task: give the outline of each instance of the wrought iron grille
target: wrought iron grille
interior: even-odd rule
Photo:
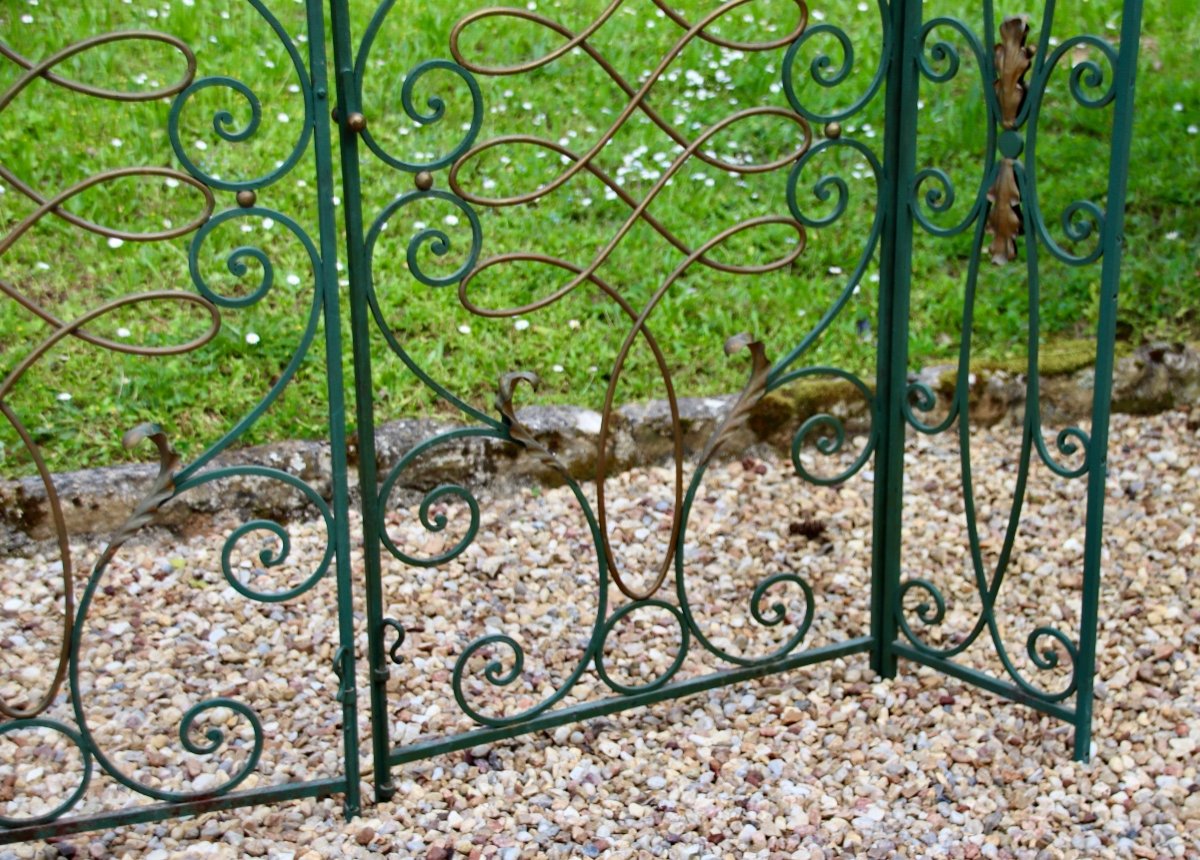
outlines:
[[[0,260],[25,261],[13,252],[46,220],[117,243],[159,243],[186,237],[192,290],[162,289],[114,299],[67,321],[27,294],[9,270],[0,287],[13,306],[50,329],[42,341],[10,348],[0,407],[44,485],[61,560],[61,646],[32,685],[0,701],[0,737],[31,736],[80,759],[80,777],[62,799],[29,816],[0,817],[4,842],[306,796],[343,795],[348,815],[360,809],[361,759],[354,637],[365,627],[371,751],[377,799],[394,795],[393,769],[407,762],[833,659],[865,654],[876,674],[894,677],[900,658],[929,666],[1073,724],[1077,758],[1089,755],[1111,375],[1141,2],[1125,2],[1119,38],[1054,34],[1054,0],[1037,20],[1005,18],[986,0],[970,19],[926,15],[923,0],[874,3],[870,45],[817,5],[797,0],[789,22],[749,38],[727,35],[760,4],[733,0],[690,18],[664,0],[610,3],[573,28],[549,14],[525,8],[480,8],[445,29],[445,57],[406,56],[407,9],[382,0],[359,34],[347,0],[306,4],[307,39],[296,40],[262,0],[247,1],[288,59],[302,115],[284,157],[263,174],[234,179],[198,156],[181,131],[190,111],[208,110],[213,96],[240,101],[250,118],[239,122],[229,106],[211,109],[211,129],[230,147],[265,133],[261,96],[233,75],[198,76],[197,52],[167,29],[64,35],[62,50],[35,58],[0,40],[10,72],[0,115],[11,129],[39,86],[115,104],[170,100],[165,132],[179,165],[108,168],[59,189],[38,188],[0,157],[0,183],[31,206],[21,219],[5,218]],[[261,590],[231,560],[251,533],[274,536],[278,548],[260,553],[263,568],[283,565],[292,550],[287,526],[262,518],[232,528],[221,551],[221,576],[238,597],[268,607],[297,600],[331,579],[339,617],[332,657],[341,744],[335,776],[244,787],[271,748],[271,730],[236,692],[193,700],[178,713],[178,743],[193,757],[234,750],[234,765],[185,791],[168,790],[128,765],[129,736],[114,754],[97,734],[88,707],[107,683],[81,656],[92,603],[106,593],[118,553],[176,497],[235,478],[285,484],[319,512],[325,540],[312,569],[291,586]],[[158,446],[159,477],[77,586],[59,487],[12,396],[25,375],[65,339],[144,358],[196,353],[214,341],[226,315],[257,305],[279,286],[272,254],[250,242],[227,251],[224,262],[241,289],[224,291],[206,269],[219,230],[267,220],[301,248],[313,291],[289,361],[245,416],[185,464],[158,425],[140,424],[124,440]],[[768,635],[761,654],[712,619],[713,599],[696,599],[695,513],[724,448],[769,411],[772,396],[815,379],[835,384],[862,400],[858,418],[816,407],[785,433],[799,487],[839,489],[868,470],[872,474],[867,626],[810,640],[826,597],[799,568],[767,569],[740,595],[741,625]],[[497,588],[463,565],[490,525],[468,480],[421,484],[421,458],[471,446],[501,447],[562,487],[580,513],[576,537],[595,559],[557,602],[591,610],[558,630],[571,654],[560,677],[534,677],[519,629],[491,622],[474,638],[430,639],[403,584],[425,569],[486,593]],[[594,458],[581,475],[525,421],[515,402],[542,382],[531,368],[504,366],[492,409],[455,392],[455,368],[423,360],[429,338],[404,316],[404,294],[436,289],[476,321],[526,319],[586,293],[610,314],[614,357],[596,418]],[[707,436],[692,439],[670,356],[671,328],[654,325],[664,303],[697,278],[792,279],[810,244],[852,231],[853,264],[833,274],[832,299],[798,338],[775,342],[731,324],[722,336],[728,360],[747,361],[748,380]],[[987,260],[1026,268],[1028,392],[1007,517],[994,553],[980,536],[970,454],[971,329]],[[1011,565],[1030,473],[1039,462],[1061,480],[1087,484],[1080,609],[1072,630],[1047,623],[1029,631],[1021,659],[1009,654],[997,599]],[[904,574],[905,438],[919,437],[955,436],[960,449],[972,621],[954,637],[933,636],[954,602],[929,577]],[[1038,396],[1039,309],[1044,261],[1098,270],[1100,309],[1092,428],[1068,427],[1046,437]],[[609,485],[618,464],[619,392],[626,366],[640,355],[659,379],[668,443],[658,558],[643,563],[629,552]],[[325,492],[279,468],[232,464],[225,458],[291,385],[306,356],[322,346],[333,482]],[[910,377],[909,345],[914,243],[935,240],[963,258],[962,350],[948,395]],[[1066,75],[1066,104],[1108,114],[1109,187],[1052,212],[1039,199],[1038,131],[1055,75]],[[774,101],[669,117],[655,94],[678,77],[678,57],[698,46],[720,52],[728,66],[775,76]],[[383,470],[377,452],[378,367],[396,360],[454,416],[453,426],[421,440]],[[554,249],[552,225],[536,226],[505,248],[489,244],[489,212],[522,211],[537,225],[541,202],[574,193],[585,183],[623,211],[596,249]],[[194,193],[193,216],[157,231],[132,231],[78,214],[71,204],[86,191],[140,176]],[[946,92],[974,100],[985,149],[966,192],[921,149],[920,102]],[[92,50],[135,44],[177,51],[183,70],[175,82],[131,92],[72,78],[71,59]],[[673,186],[696,169],[762,184],[762,214],[728,223],[669,209]],[[205,323],[187,343],[140,346],[100,333],[99,323],[129,308],[166,304],[196,309]],[[440,733],[396,738],[397,712],[416,661],[437,666],[453,703]],[[519,133],[492,133],[487,93],[560,73],[563,99]],[[844,334],[848,306],[872,292],[875,375],[811,361],[822,339]],[[604,34],[627,16],[670,32],[662,56],[634,58],[640,75],[605,54]],[[566,66],[618,94],[614,108],[559,137],[546,123],[573,103]],[[638,630],[674,653],[649,673],[614,664],[621,625],[655,612],[663,623]],[[628,183],[605,156],[641,125],[662,136],[661,158]],[[315,182],[315,224],[258,203],[275,184],[302,174]],[[550,169],[505,194],[479,165],[524,147]],[[153,802],[100,812],[86,797],[95,771]],[[416,488],[416,523],[434,548],[413,549],[389,524],[388,512]],[[362,570],[352,565],[348,438],[353,431],[361,496]],[[722,155],[716,143],[741,128],[773,128],[762,158]],[[524,29],[526,55],[490,60],[479,52],[509,43],[486,35]],[[985,672],[958,658],[989,640],[1002,671]],[[541,291],[508,301],[489,298],[488,284],[507,279]],[[620,257],[637,232],[653,244],[655,260]],[[444,226],[413,225],[418,207],[439,207]],[[633,282],[663,259],[671,262],[640,294]],[[413,232],[391,253],[388,228],[408,221]],[[530,558],[511,587],[527,590],[540,563]],[[441,129],[440,149],[404,144]],[[361,625],[351,599],[356,589],[366,600]],[[3,136],[8,152],[33,142]],[[745,241],[766,230],[774,244]]]

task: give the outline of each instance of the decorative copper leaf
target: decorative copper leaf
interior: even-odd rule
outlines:
[[[988,194],[988,199],[991,205],[988,217],[988,230],[994,235],[990,250],[992,262],[1002,265],[1017,258],[1016,236],[1023,234],[1023,220],[1020,208],[1021,197],[1011,159],[1004,159],[1000,165],[996,180]]]
[[[1030,67],[1035,48],[1026,44],[1030,29],[1025,17],[1010,17],[1003,22],[1000,28],[1000,41],[995,47],[996,80],[994,85],[1001,111],[1002,124],[1007,130],[1016,127],[1016,119],[1027,93],[1024,77]]]

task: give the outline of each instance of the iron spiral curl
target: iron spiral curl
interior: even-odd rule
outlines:
[[[863,399],[871,419],[871,428],[863,449],[847,467],[834,475],[822,476],[812,473],[802,461],[801,454],[807,441],[818,431],[827,431],[818,437],[814,445],[818,452],[825,456],[837,455],[843,449],[846,439],[845,421],[840,417],[829,413],[819,413],[806,419],[794,435],[790,448],[793,467],[799,476],[810,483],[821,486],[830,486],[843,483],[862,470],[875,451],[878,439],[878,430],[875,419],[878,409],[874,393],[858,376],[839,368],[818,366],[799,369],[791,372],[774,383],[772,388],[777,388],[800,379],[824,376],[831,376],[851,384]]]
[[[320,323],[322,311],[322,295],[317,285],[321,282],[324,265],[317,247],[306,231],[293,219],[276,210],[260,207],[251,207],[226,210],[214,216],[194,235],[188,250],[189,275],[200,295],[214,306],[240,309],[259,303],[268,295],[274,284],[274,267],[268,254],[256,246],[240,245],[229,251],[225,259],[226,269],[240,280],[252,274],[249,262],[256,263],[261,272],[258,284],[244,295],[225,295],[215,291],[204,273],[200,256],[205,245],[220,227],[243,218],[270,218],[282,226],[296,239],[307,254],[313,279],[312,301],[298,342],[287,364],[258,403],[231,427],[227,432],[180,472],[180,482],[197,473],[222,451],[247,431],[278,398],[290,383],[309,352]]]
[[[893,36],[888,0],[877,0],[876,4],[880,17],[882,29],[882,40],[879,59],[871,79],[863,91],[845,107],[824,113],[808,108],[800,98],[795,85],[797,59],[805,45],[818,37],[833,37],[843,57],[839,65],[826,53],[822,52],[813,57],[808,68],[809,77],[819,86],[826,89],[834,89],[845,83],[854,72],[855,64],[854,42],[842,28],[826,23],[805,27],[790,44],[784,56],[782,67],[782,86],[789,103],[796,112],[811,122],[824,123],[840,121],[856,114],[872,101],[880,90],[887,75],[888,59],[892,54]]]
[[[621,695],[634,695],[655,690],[669,682],[682,666],[688,654],[690,643],[689,626],[682,611],[674,605],[662,600],[650,598],[627,603],[611,614],[603,627],[599,643],[595,650],[595,667],[600,679],[613,691]],[[667,668],[651,680],[639,685],[624,684],[613,679],[607,669],[604,658],[607,642],[617,623],[636,612],[645,609],[659,609],[670,615],[678,627],[680,639],[675,656]]]
[[[935,218],[952,211],[957,200],[955,184],[949,174],[940,167],[926,167],[916,173],[913,184],[910,209],[916,222],[929,234],[942,238],[957,236],[970,228],[986,209],[989,188],[993,181],[997,135],[994,123],[988,123],[984,162],[980,174],[979,184],[968,211],[955,223],[945,226],[936,223]],[[996,96],[991,85],[992,63],[977,34],[962,20],[949,16],[940,16],[924,22],[919,34],[920,51],[917,55],[917,65],[921,75],[935,85],[948,84],[958,76],[961,66],[959,48],[942,37],[929,42],[938,29],[949,29],[965,41],[974,59],[980,78],[981,87],[991,115],[999,116]]]
[[[1103,253],[1103,243],[1098,240],[1087,253],[1075,254],[1065,249],[1051,234],[1038,198],[1037,165],[1038,123],[1051,75],[1065,57],[1081,48],[1093,49],[1099,52],[1111,69],[1116,69],[1118,61],[1117,52],[1108,41],[1094,36],[1082,35],[1064,40],[1037,67],[1023,111],[1028,127],[1024,161],[1017,174],[1022,187],[1022,194],[1030,201],[1028,219],[1039,241],[1056,259],[1072,267],[1086,266],[1099,260]],[[1100,110],[1111,104],[1116,96],[1114,75],[1106,75],[1100,64],[1089,58],[1073,65],[1070,71],[1068,89],[1076,103],[1088,110]],[[1104,232],[1105,212],[1099,204],[1091,200],[1075,200],[1065,207],[1059,219],[1065,237],[1071,242],[1081,243]],[[1089,90],[1099,91],[1094,95],[1089,95]]]
[[[239,542],[252,533],[269,533],[277,543],[277,550],[263,549],[258,552],[258,560],[266,570],[284,565],[291,555],[291,537],[286,527],[272,520],[257,519],[244,523],[232,530],[223,543],[220,556],[221,572],[227,583],[240,594],[252,600],[265,603],[279,603],[293,599],[307,592],[322,579],[333,561],[333,515],[325,499],[306,482],[284,471],[262,466],[232,466],[204,472],[178,484],[176,490],[176,496],[201,485],[234,477],[250,478],[275,481],[299,491],[308,505],[316,509],[325,527],[327,537],[324,554],[313,570],[296,586],[276,592],[258,591],[239,579],[233,568],[232,559]]]
[[[410,161],[391,154],[376,138],[368,127],[361,130],[359,134],[367,148],[387,165],[404,172],[435,171],[451,165],[471,147],[481,129],[483,121],[483,96],[477,81],[470,71],[459,63],[443,59],[423,61],[408,72],[401,87],[400,102],[405,115],[419,126],[430,126],[441,122],[446,115],[446,101],[435,93],[426,99],[427,112],[416,106],[415,95],[418,85],[430,73],[440,71],[455,74],[466,86],[471,99],[471,117],[460,142],[439,156],[423,161]],[[355,66],[355,97],[361,104],[363,83],[371,49],[386,18],[395,4],[395,0],[383,0],[377,8],[365,32],[358,51]]]
[[[315,98],[313,84],[306,65],[286,29],[260,0],[247,0],[268,25],[288,54],[304,103],[304,121],[299,124],[299,135],[289,152],[274,169],[255,177],[231,180],[216,176],[192,159],[182,141],[180,125],[188,102],[198,93],[208,88],[222,88],[236,94],[249,110],[249,119],[239,126],[233,112],[226,108],[214,112],[210,123],[219,138],[229,143],[243,143],[254,137],[259,131],[262,121],[262,105],[256,93],[242,81],[226,75],[210,76],[193,80],[174,97],[168,117],[168,136],[176,157],[188,172],[208,186],[227,191],[255,190],[270,186],[291,172],[308,148],[314,131]]]
[[[80,734],[68,726],[56,720],[41,718],[22,718],[0,724],[0,737],[10,734],[35,729],[45,729],[57,733],[79,752],[82,761],[81,774],[78,783],[60,803],[41,815],[19,818],[0,816],[0,828],[11,828],[41,824],[56,820],[75,806],[85,793],[92,777],[94,768],[92,755],[88,744]]]
[[[961,399],[957,396],[950,399],[950,407],[942,420],[934,424],[925,422],[917,413],[929,413],[937,407],[938,396],[928,384],[918,380],[910,383],[907,388],[906,396],[902,404],[902,410],[906,421],[917,431],[926,435],[938,435],[948,430],[959,416]]]
[[[799,189],[804,172],[822,156],[831,157],[837,152],[847,150],[864,158],[872,173],[875,187],[875,201],[873,222],[861,252],[836,299],[813,327],[772,369],[767,380],[771,388],[781,384],[780,379],[796,361],[816,343],[854,296],[874,258],[882,235],[884,220],[884,209],[880,197],[883,180],[883,168],[876,154],[858,139],[843,137],[836,139],[828,139],[811,147],[796,161],[787,178],[786,199],[789,211],[799,224],[808,229],[822,229],[836,224],[847,212],[853,194],[844,177],[836,173],[823,174],[811,187],[812,196],[820,203],[827,204],[834,199],[832,209],[824,215],[813,215],[801,204]]]
[[[255,711],[246,704],[227,697],[219,697],[202,701],[190,707],[181,717],[179,736],[182,747],[193,755],[211,755],[227,744],[226,734],[214,726],[205,733],[205,742],[197,741],[193,736],[197,720],[204,714],[217,709],[228,709],[245,720],[252,734],[250,751],[241,766],[231,772],[226,782],[209,791],[180,792],[163,790],[138,781],[117,766],[102,749],[90,727],[80,685],[82,640],[90,606],[113,560],[123,545],[149,524],[162,506],[190,486],[178,481],[179,458],[160,427],[145,423],[128,432],[122,440],[129,449],[145,441],[153,442],[159,455],[159,471],[147,493],[124,524],[116,530],[92,569],[80,599],[71,633],[69,684],[71,705],[83,749],[98,762],[105,773],[124,786],[147,797],[166,802],[181,802],[228,793],[247,778],[257,766],[265,741],[262,725]],[[70,806],[65,805],[54,812],[56,816],[66,811]],[[192,484],[199,483],[211,477],[206,474]],[[72,799],[72,803],[83,795],[81,789]]]
[[[589,643],[568,675],[550,696],[517,714],[501,716],[486,713],[470,704],[468,664],[475,655],[488,647],[502,647],[512,654],[511,667],[499,658],[489,660],[482,673],[484,683],[492,687],[509,687],[519,679],[524,668],[525,652],[519,641],[506,634],[489,634],[471,642],[457,658],[451,679],[452,692],[463,712],[480,724],[496,727],[513,725],[527,720],[552,707],[568,694],[593,660],[601,643],[607,609],[607,572],[604,555],[600,553],[597,560],[598,604]],[[480,525],[480,504],[468,489],[459,485],[443,484],[424,494],[418,513],[420,524],[428,532],[442,532],[451,524],[444,514],[430,515],[435,504],[447,498],[458,499],[468,507],[469,519],[464,534],[447,550],[433,557],[423,558],[403,551],[384,529],[380,534],[381,542],[393,556],[407,564],[418,567],[438,567],[456,559],[476,540]],[[445,432],[425,440],[413,448],[393,466],[380,486],[379,509],[386,510],[403,474],[422,456],[439,446],[471,439],[480,439],[525,446],[504,423],[497,422],[498,426],[466,427]],[[590,531],[594,543],[600,547],[599,528],[592,507],[576,481],[564,475]],[[391,653],[396,658],[396,644]]]

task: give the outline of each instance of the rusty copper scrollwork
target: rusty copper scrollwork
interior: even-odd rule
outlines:
[[[18,436],[44,488],[61,563],[62,595],[61,641],[53,671],[46,673],[50,680],[40,697],[31,690],[21,696],[25,701],[0,701],[0,714],[11,719],[31,719],[44,712],[58,694],[67,673],[72,632],[75,622],[74,572],[62,501],[41,448],[9,401],[19,382],[38,361],[68,338],[108,351],[139,356],[177,355],[198,349],[215,338],[220,326],[220,315],[214,305],[194,293],[175,290],[158,290],[118,297],[67,321],[21,290],[16,282],[0,277],[0,298],[8,300],[45,324],[50,330],[41,342],[33,344],[0,378],[0,413]],[[0,234],[0,259],[43,220],[52,217],[97,236],[113,240],[148,243],[187,236],[208,221],[216,206],[212,191],[200,181],[177,169],[155,166],[128,166],[99,172],[55,193],[45,193],[0,163],[0,181],[33,204],[34,210]],[[176,95],[192,83],[196,74],[196,55],[177,37],[153,31],[121,31],[96,35],[68,45],[45,59],[35,61],[0,42],[0,56],[22,69],[12,84],[0,94],[0,114],[10,107],[27,88],[39,81],[87,97],[122,103],[147,102]],[[125,180],[156,178],[190,190],[197,196],[195,214],[176,226],[159,230],[137,231],[116,228],[87,219],[67,208],[73,199],[89,190]],[[134,41],[164,44],[182,56],[184,71],[176,81],[152,90],[128,91],[102,88],[64,77],[53,70],[64,61],[100,46]],[[206,330],[184,343],[152,346],[111,339],[92,327],[104,317],[146,303],[194,307],[209,318]],[[155,430],[140,428],[127,438],[132,443],[146,436],[154,437]]]
[[[459,281],[459,300],[470,312],[483,317],[510,317],[530,313],[556,302],[586,282],[614,301],[631,323],[610,375],[597,448],[597,515],[601,546],[615,585],[632,600],[647,600],[658,590],[670,571],[681,525],[676,515],[665,556],[641,589],[626,581],[608,540],[604,482],[608,466],[616,386],[631,349],[641,339],[651,350],[661,376],[671,415],[675,468],[675,511],[681,510],[683,499],[683,435],[676,394],[667,362],[647,321],[671,287],[694,265],[727,273],[751,275],[787,268],[802,252],[807,241],[804,226],[791,217],[759,217],[731,226],[693,249],[648,212],[664,187],[693,159],[721,169],[746,174],[761,174],[790,169],[811,147],[813,136],[808,120],[789,108],[758,106],[732,112],[691,138],[669,123],[648,103],[651,90],[689,44],[699,40],[742,51],[771,51],[785,46],[805,31],[808,17],[806,5],[798,0],[796,24],[787,35],[759,43],[730,42],[715,35],[711,26],[745,1],[727,3],[693,23],[659,0],[654,2],[683,33],[639,86],[632,84],[588,41],[625,1],[614,0],[579,33],[537,12],[514,8],[487,9],[467,15],[451,30],[450,45],[455,61],[472,74],[488,76],[516,75],[541,68],[576,48],[588,55],[627,97],[625,106],[585,152],[575,152],[556,141],[526,134],[500,136],[474,144],[451,164],[448,180],[452,192],[470,205],[498,208],[525,205],[544,198],[581,173],[591,173],[631,210],[611,240],[585,265],[530,252],[502,254],[479,262]],[[680,266],[665,280],[642,308],[636,308],[597,273],[639,221],[649,226],[686,257]],[[641,200],[635,198],[597,164],[598,156],[628,121],[639,111],[682,149]],[[488,197],[463,186],[464,167],[490,149],[508,146],[534,146],[558,155],[566,166],[557,176],[531,191],[498,198]],[[465,56],[463,34],[470,26],[489,18],[513,18],[534,24],[565,39],[561,45],[532,60],[509,65],[494,65]],[[708,149],[712,138],[744,120],[769,117],[796,125],[798,142],[793,151],[761,163],[728,163]],[[519,263],[543,264],[564,273],[566,279],[543,296],[516,307],[487,307],[471,293],[478,276],[491,268]],[[750,383],[703,451],[700,462],[707,462],[765,392],[767,365],[762,345],[748,336],[738,336],[725,345],[728,353],[749,346],[753,362]],[[745,263],[721,262],[710,255],[735,235],[746,230],[782,226],[795,231],[794,243],[775,259]],[[496,403],[514,440],[527,447],[536,458],[561,472],[561,464],[532,438],[513,413],[512,390],[517,381],[535,382],[529,374],[506,374]]]

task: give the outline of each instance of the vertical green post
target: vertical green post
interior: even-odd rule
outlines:
[[[354,652],[356,635],[352,606],[353,579],[351,565],[351,546],[348,523],[349,500],[344,387],[338,281],[336,266],[339,232],[336,216],[332,203],[334,176],[328,104],[328,78],[323,13],[320,0],[308,0],[307,7],[310,66],[315,106],[314,150],[316,163],[321,263],[320,272],[323,305],[334,521],[334,535],[338,611],[339,645],[336,658],[340,687],[338,697],[342,704],[344,769],[346,784],[344,807],[347,817],[354,817],[361,810],[356,677]]]
[[[1085,762],[1090,755],[1103,529],[1117,308],[1124,237],[1124,219],[1134,115],[1134,94],[1142,15],[1142,0],[1125,0],[1114,87],[1115,98],[1105,222],[1101,239],[1104,252],[1102,267],[1093,407],[1092,431],[1087,452],[1088,468],[1084,577],[1078,662],[1074,669],[1078,683],[1075,716],[1074,759]]]
[[[370,675],[371,730],[376,802],[386,802],[396,793],[387,762],[390,744],[386,685],[389,675],[384,639],[379,529],[382,521],[378,498],[370,343],[370,317],[367,296],[370,273],[365,251],[359,163],[358,133],[349,121],[352,115],[362,113],[354,77],[355,54],[352,44],[347,0],[330,0],[330,15],[336,71],[338,123],[339,127],[348,277],[350,284],[350,306],[359,462],[358,469],[362,517],[364,577]]]
[[[906,428],[903,406],[907,391],[909,299],[911,284],[913,225],[910,203],[916,156],[919,34],[922,18],[922,0],[893,0],[890,11],[893,42],[887,79],[884,160],[884,186],[879,204],[886,209],[881,251],[877,361],[876,422],[880,434],[875,459],[872,578],[871,631],[874,643],[870,665],[882,677],[894,677],[897,661],[890,647],[895,639],[900,567],[904,469],[903,462]]]

